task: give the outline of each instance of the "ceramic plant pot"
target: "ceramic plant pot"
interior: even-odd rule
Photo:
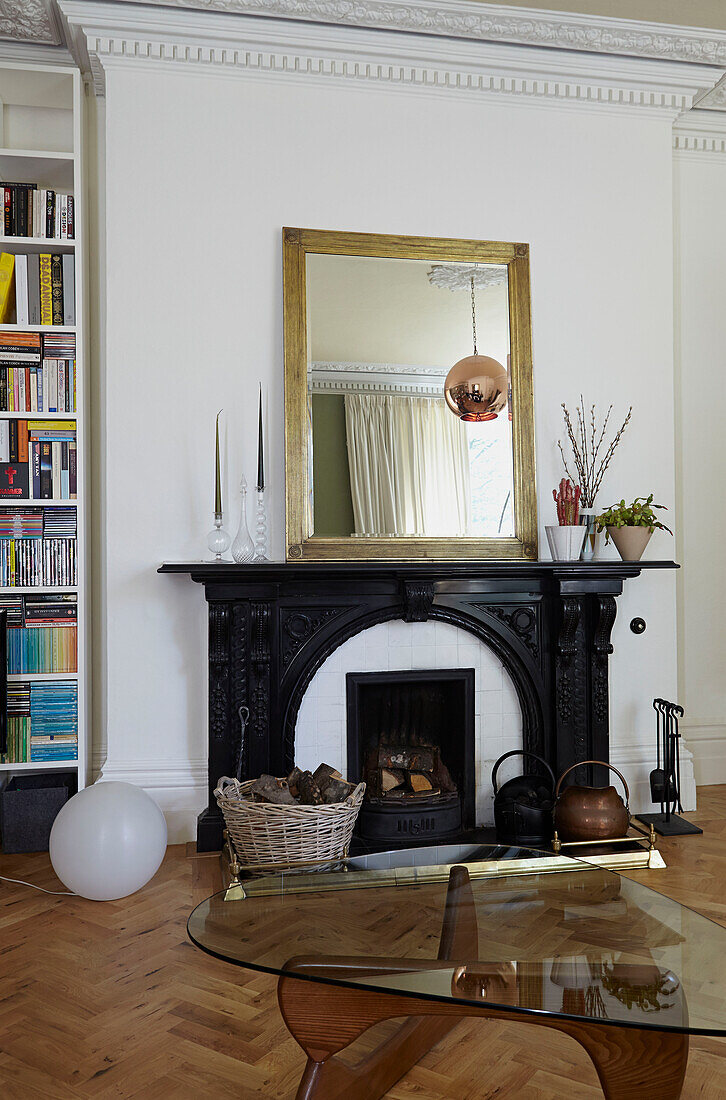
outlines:
[[[579,525],[555,526],[546,526],[546,532],[552,558],[556,561],[574,561],[579,560],[587,531],[587,526]]]
[[[621,559],[625,561],[638,561],[642,556],[649,542],[653,532],[651,528],[640,526],[633,526],[615,527],[609,526],[607,530],[620,555]]]

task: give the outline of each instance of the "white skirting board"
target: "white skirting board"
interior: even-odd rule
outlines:
[[[99,780],[128,782],[140,786],[158,803],[166,818],[170,844],[196,840],[196,819],[207,803],[207,759],[198,759],[177,764],[152,760],[136,763],[102,761],[97,768]],[[696,781],[712,783],[726,782],[726,727],[718,727],[721,732],[706,739],[693,739],[693,728],[688,731],[690,749],[683,740],[681,746],[681,774],[683,807],[686,812],[696,809]],[[630,807],[633,812],[653,812],[654,807],[650,799],[649,773],[656,766],[655,746],[639,746],[631,747],[612,747],[611,762],[624,774],[630,789]],[[611,782],[619,791],[622,785],[613,773]],[[715,731],[717,727],[703,727]]]
[[[692,756],[695,781],[698,785],[709,785],[726,784],[726,724],[718,723],[695,724],[691,725],[681,721],[681,730],[687,739]]]
[[[171,765],[167,760],[159,761],[150,760],[136,763],[103,761],[97,770],[99,781],[127,782],[142,787],[157,803],[164,814],[167,824],[169,844],[177,844],[195,840],[197,817],[207,804],[207,759],[203,758]]]
[[[630,790],[630,809],[635,813],[656,812],[660,808],[652,803],[650,792],[650,772],[657,766],[655,739],[651,746],[638,745],[633,747],[611,746],[610,762],[624,774]],[[684,812],[696,810],[696,786],[697,778],[694,774],[694,753],[682,737],[680,749],[681,781],[681,796]],[[619,790],[621,786],[617,776],[611,773],[613,785]],[[726,752],[723,763],[726,767]]]

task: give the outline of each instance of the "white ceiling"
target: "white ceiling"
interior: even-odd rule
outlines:
[[[554,0],[504,0],[504,6],[583,14],[611,18],[618,18],[726,31],[726,0],[647,0]],[[479,0],[479,2],[500,4],[502,0]]]
[[[445,370],[454,362],[472,353],[472,313],[469,287],[454,291],[432,285],[428,277],[431,261],[308,254],[306,291],[310,337],[310,357],[313,361],[385,363],[435,367]],[[479,351],[505,364],[509,348],[508,286],[503,282],[476,291],[476,313]]]

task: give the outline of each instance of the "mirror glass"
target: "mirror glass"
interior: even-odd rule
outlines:
[[[430,537],[509,538],[515,535],[511,385],[509,399],[494,420],[465,423],[449,410],[444,398],[444,381],[451,366],[474,352],[471,280],[473,276],[477,353],[493,358],[509,370],[510,358],[508,265],[307,253],[305,257],[309,501],[308,531],[324,538]]]

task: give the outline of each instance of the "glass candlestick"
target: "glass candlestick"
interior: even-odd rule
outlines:
[[[264,489],[257,491],[256,516],[256,526],[253,561],[258,562],[262,562],[267,560],[267,526],[264,496]]]
[[[252,561],[255,548],[247,526],[246,511],[246,501],[247,489],[246,480],[243,476],[240,484],[241,510],[239,527],[231,548],[232,556],[235,562],[242,564]]]
[[[214,561],[222,561],[224,553],[226,552],[230,545],[231,540],[229,535],[222,525],[223,521],[223,513],[220,511],[214,513],[214,528],[209,534],[207,538],[207,545],[209,549],[214,556]]]

